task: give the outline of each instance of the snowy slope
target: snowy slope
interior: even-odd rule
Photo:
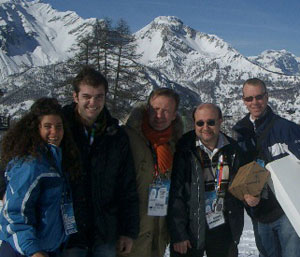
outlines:
[[[145,65],[165,75],[169,80],[182,86],[198,94],[199,98],[198,102],[214,102],[220,105],[225,114],[232,116],[236,119],[240,118],[245,110],[241,98],[241,85],[247,79],[253,77],[258,77],[266,81],[270,91],[270,99],[272,107],[285,117],[287,111],[291,109],[296,110],[292,117],[296,122],[300,122],[300,110],[296,103],[300,94],[300,77],[281,74],[273,72],[245,57],[216,35],[212,35],[199,32],[187,26],[178,18],[171,16],[158,17],[145,27],[135,33],[138,44],[138,52],[142,55],[141,62]]]
[[[255,58],[246,58],[218,36],[199,32],[185,25],[180,19],[170,16],[158,17],[135,34],[138,46],[138,52],[142,54],[141,63],[145,66],[150,86],[167,86],[175,88],[181,95],[183,108],[193,106],[198,102],[204,101],[217,103],[229,118],[229,127],[246,112],[241,99],[241,86],[244,80],[250,77],[259,77],[265,80],[269,88],[270,102],[273,108],[283,116],[300,123],[300,76],[291,76],[299,73],[299,67],[289,64],[295,60],[299,65],[300,59],[289,53],[281,51],[277,53],[268,51]],[[49,5],[39,1],[13,0],[0,0],[0,88],[4,91],[4,95],[0,100],[0,113],[6,113],[12,116],[20,115],[21,111],[27,110],[35,99],[41,96],[53,96],[56,89],[52,87],[52,83],[36,84],[25,84],[27,72],[6,76],[22,70],[22,65],[35,66],[42,66],[61,62],[74,53],[68,52],[76,37],[89,32],[94,19],[84,20],[73,12],[58,12]],[[258,256],[253,239],[253,232],[248,218],[240,246],[241,256]],[[32,68],[27,71],[43,79],[43,69]],[[54,66],[44,66],[48,69]],[[278,65],[281,61],[283,66]],[[145,92],[149,92],[148,88]]]
[[[248,57],[252,62],[257,64],[271,71],[280,73],[288,75],[300,75],[300,60],[299,56],[298,58],[293,54],[285,50],[267,50],[263,52],[258,56]]]
[[[60,62],[64,60],[72,54],[67,51],[75,41],[75,38],[90,31],[90,26],[96,19],[83,20],[75,13],[70,11],[64,12],[59,12],[55,10],[48,4],[43,3],[39,1],[13,0],[0,0],[0,79],[5,77],[6,75],[22,71],[22,65],[33,66],[40,66]]]
[[[280,75],[270,72],[264,68],[249,61],[249,59],[243,56],[223,40],[216,36],[199,32],[183,24],[181,20],[172,16],[162,16],[157,18],[147,26],[135,33],[138,44],[138,52],[142,54],[141,62],[145,65],[158,69],[166,74],[172,80],[185,85],[197,91],[197,83],[205,80],[212,81],[219,81],[226,80],[226,82],[232,82],[246,79],[250,77],[268,77],[268,79],[276,81],[283,79]],[[285,76],[284,81],[292,81],[294,80]],[[299,81],[299,77],[295,80]]]
[[[251,77],[258,77],[266,81],[270,91],[271,106],[283,116],[292,118],[295,122],[300,122],[300,109],[299,105],[300,87],[300,76],[292,76],[271,72],[270,65],[264,65],[256,63],[250,58],[245,57],[218,36],[202,33],[187,26],[178,18],[171,16],[160,16],[134,34],[137,40],[138,52],[142,54],[140,61],[145,67],[148,88],[142,91],[147,92],[153,87],[164,86],[176,88],[182,95],[182,106],[189,110],[196,104],[200,102],[213,102],[219,104],[225,115],[229,115],[238,120],[245,112],[241,98],[241,86],[243,81]],[[43,94],[52,95],[55,89],[50,88],[52,83],[38,84],[21,90],[26,79],[26,74],[21,73],[10,76],[6,75],[29,69],[23,69],[24,64],[30,67],[42,66],[52,70],[52,66],[43,66],[60,62],[75,53],[67,51],[75,42],[75,38],[89,32],[95,19],[83,20],[73,12],[58,12],[49,5],[37,0],[33,1],[22,0],[0,0],[0,86],[5,94],[0,104],[0,111],[9,112],[13,116],[12,110],[17,110],[23,102]],[[13,102],[9,96],[15,89],[19,93]],[[33,94],[34,90],[39,90],[40,94]],[[41,70],[34,73],[44,75]],[[274,54],[274,59],[278,58]],[[15,105],[12,109],[10,105]]]

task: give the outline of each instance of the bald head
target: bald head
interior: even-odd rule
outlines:
[[[196,108],[194,112],[195,132],[196,134],[198,139],[207,147],[211,150],[212,150],[216,147],[218,140],[221,125],[222,121],[222,115],[221,111],[219,107],[213,104],[209,103],[205,103],[200,105]]]
[[[209,109],[209,110],[217,113],[219,119],[222,119],[222,114],[221,110],[217,105],[210,103],[203,103],[199,105],[194,109],[193,115],[193,119],[196,120],[195,117],[196,112],[203,109]]]

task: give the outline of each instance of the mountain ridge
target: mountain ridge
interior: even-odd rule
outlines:
[[[241,84],[250,77],[258,77],[265,80],[270,90],[270,104],[284,116],[288,110],[295,109],[294,114],[285,117],[291,117],[300,121],[300,108],[297,107],[299,95],[300,76],[283,74],[282,70],[273,71],[268,62],[260,62],[256,59],[244,56],[218,36],[200,32],[184,24],[179,18],[172,16],[159,16],[134,34],[137,44],[137,51],[141,56],[140,63],[146,68],[149,87],[143,91],[148,92],[154,87],[166,86],[174,88],[183,93],[183,102],[187,109],[200,102],[213,102],[220,105],[226,115],[230,114],[236,118],[240,117],[245,110],[241,97]],[[51,65],[57,65],[73,55],[68,49],[74,44],[77,37],[88,34],[91,29],[91,25],[95,22],[95,18],[84,20],[75,13],[70,11],[64,12],[59,12],[41,1],[37,0],[31,2],[16,0],[8,1],[0,0],[0,13],[5,13],[0,20],[0,83],[5,94],[22,87],[26,77],[20,73],[30,68],[40,76],[39,66],[43,69],[51,69]],[[35,93],[27,93],[32,89],[28,87],[24,98],[20,93],[13,104],[15,108],[10,108],[9,98],[2,106],[0,101],[0,110],[8,111],[12,109],[17,110],[17,105],[28,100],[27,97]],[[26,36],[31,43],[27,45],[22,41],[16,41],[19,30]],[[11,55],[13,47],[20,47],[20,55]],[[54,94],[54,89],[49,87],[44,93],[49,95]],[[18,22],[14,24],[11,23],[13,16],[17,17]],[[11,39],[4,35],[16,35]],[[294,60],[299,61],[298,57],[292,56]],[[31,52],[26,47],[33,47]],[[41,90],[42,86],[36,86]],[[21,67],[25,65],[26,69]]]

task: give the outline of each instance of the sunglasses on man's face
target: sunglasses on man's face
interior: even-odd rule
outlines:
[[[243,96],[244,101],[248,102],[252,102],[254,99],[255,98],[258,102],[258,100],[262,100],[266,94],[266,91],[265,93],[258,95],[254,96],[250,96],[246,97]]]
[[[216,125],[216,121],[211,119],[211,120],[206,121],[206,122],[202,120],[198,120],[196,123],[197,126],[199,127],[203,127],[205,123],[209,126],[215,126]]]

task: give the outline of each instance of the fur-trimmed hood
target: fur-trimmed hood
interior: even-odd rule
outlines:
[[[143,134],[141,129],[142,127],[143,116],[147,109],[147,103],[140,103],[133,108],[131,112],[127,118],[126,125],[127,126],[133,129],[139,134]],[[177,142],[182,135],[183,133],[183,122],[181,118],[177,112],[177,114],[175,119],[172,123],[173,126],[172,141]]]

